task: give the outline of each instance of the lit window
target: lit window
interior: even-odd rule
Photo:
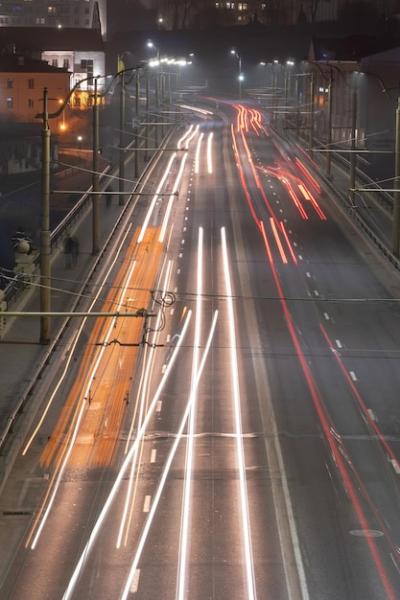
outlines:
[[[12,109],[13,107],[13,99],[12,97],[8,97],[6,100],[6,105],[8,109]]]
[[[48,6],[48,13],[51,14],[56,14],[56,7],[52,6]]]

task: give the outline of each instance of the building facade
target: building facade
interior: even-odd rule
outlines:
[[[61,28],[65,27],[74,28],[90,28],[101,29],[104,38],[107,32],[107,25],[106,0],[2,0],[0,4],[0,27],[50,27]]]
[[[0,56],[0,119],[7,121],[15,121],[27,123],[38,123],[36,115],[43,111],[43,91],[46,86],[48,90],[49,98],[49,112],[57,111],[61,101],[68,94],[70,87],[70,73],[65,69],[60,69],[49,65],[44,61],[33,59],[20,55]]]

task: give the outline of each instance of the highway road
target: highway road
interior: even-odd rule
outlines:
[[[149,176],[144,195],[121,229],[90,293],[81,301],[88,310],[148,311],[155,316],[75,321],[49,370],[40,407],[0,500],[1,598],[17,600],[71,599],[220,600],[355,600],[400,598],[400,485],[399,332],[398,286],[393,275],[357,233],[319,183],[306,158],[280,142],[256,107],[225,101],[217,112],[212,102],[195,105],[191,123],[178,131]]]

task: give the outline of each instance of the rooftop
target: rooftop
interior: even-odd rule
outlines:
[[[50,65],[44,61],[16,54],[12,54],[8,55],[0,56],[0,72],[8,72],[35,73],[39,73],[43,72],[48,73],[68,73],[68,69],[58,68]]]
[[[66,28],[60,29],[49,27],[4,27],[0,29],[0,48],[8,48],[12,47],[16,48],[18,52],[29,51],[43,51],[47,50],[62,51],[70,50],[83,51],[104,51],[104,45],[100,31],[93,29],[84,29]]]

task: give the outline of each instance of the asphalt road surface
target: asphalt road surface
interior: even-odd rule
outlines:
[[[76,321],[60,347],[38,412],[2,497],[0,522],[1,598],[17,600],[76,599],[226,600],[355,600],[400,598],[400,509],[399,309],[386,271],[319,185],[304,156],[287,153],[256,109],[226,102],[214,114],[211,104],[196,107],[191,125],[181,129],[169,144],[179,149],[165,153],[150,175],[143,198],[121,229],[98,281],[82,304],[91,310],[115,310],[131,313],[146,307],[154,316]]]

